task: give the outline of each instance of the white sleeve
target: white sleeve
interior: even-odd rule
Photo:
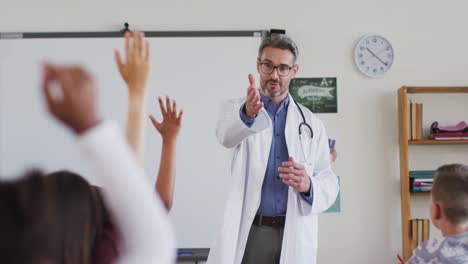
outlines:
[[[268,115],[264,109],[260,111],[253,124],[250,128],[244,124],[240,116],[239,109],[246,100],[235,99],[224,103],[221,107],[219,118],[218,118],[216,134],[219,142],[226,148],[231,148],[235,147],[248,137],[267,128],[270,124]]]
[[[312,185],[311,193],[313,196],[313,201],[311,206],[303,197],[299,198],[302,213],[306,215],[314,214],[314,215],[322,213],[332,206],[336,200],[339,190],[338,178],[332,170],[330,160],[330,155],[328,143],[328,139],[324,125],[318,118],[313,121],[317,124],[318,131],[314,131],[314,138],[317,137],[317,147],[315,151],[314,169],[310,176]]]
[[[151,183],[145,176],[142,168],[128,146],[122,134],[112,122],[104,122],[79,137],[79,143],[96,173],[95,177],[103,184],[103,189],[105,202],[122,237],[122,251],[118,263],[127,264],[164,263],[174,263],[176,254],[175,249],[175,242],[168,217],[159,196],[154,193]]]

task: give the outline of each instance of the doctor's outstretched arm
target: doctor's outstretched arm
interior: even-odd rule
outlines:
[[[222,145],[228,148],[235,147],[248,137],[268,127],[269,123],[269,120],[263,110],[263,102],[260,101],[260,96],[255,84],[255,80],[252,74],[249,74],[249,85],[247,91],[247,97],[242,100],[231,100],[222,105],[217,127],[217,138]]]

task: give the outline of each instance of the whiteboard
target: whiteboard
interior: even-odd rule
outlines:
[[[184,111],[183,125],[179,138],[177,153],[177,173],[174,205],[170,214],[176,234],[179,247],[209,247],[222,223],[223,210],[230,183],[230,153],[217,142],[215,134],[216,123],[220,104],[227,99],[245,96],[248,85],[248,73],[256,73],[257,50],[262,38],[258,35],[246,37],[150,37],[152,68],[147,106],[147,110],[160,120],[160,112],[156,97],[168,95],[175,98]],[[0,39],[0,174],[4,178],[14,177],[30,167],[38,167],[48,171],[68,169],[91,177],[91,182],[97,184],[83,158],[71,133],[55,121],[47,113],[40,92],[40,65],[42,61],[84,65],[95,77],[98,88],[99,110],[103,117],[115,120],[124,131],[127,113],[127,89],[119,75],[113,56],[114,49],[123,50],[123,38],[52,38]],[[146,135],[145,150],[145,170],[153,185],[159,166],[161,139],[148,120],[145,130]],[[144,218],[145,212],[140,212]]]

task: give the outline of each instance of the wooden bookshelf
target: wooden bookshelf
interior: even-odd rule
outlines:
[[[429,87],[402,87],[402,89],[406,89],[407,94],[408,93],[468,93],[468,87],[433,87],[427,86]]]
[[[411,217],[411,196],[427,196],[431,192],[410,192],[409,173],[410,169],[409,160],[409,146],[416,145],[461,145],[468,144],[468,140],[434,140],[430,139],[414,140],[410,140],[409,127],[409,105],[408,94],[415,93],[432,93],[436,94],[449,93],[468,93],[468,87],[430,87],[432,86],[423,87],[403,86],[398,91],[398,114],[399,136],[400,170],[400,185],[401,207],[402,241],[403,258],[406,262],[411,256],[416,242],[412,239],[410,223]]]
[[[464,139],[465,140],[438,140],[428,139],[425,139],[421,140],[408,140],[408,144],[411,145],[439,145],[464,144],[468,144],[468,140]]]

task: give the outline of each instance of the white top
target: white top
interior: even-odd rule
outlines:
[[[95,177],[102,183],[105,202],[122,237],[122,248],[118,263],[124,264],[167,263],[174,263],[176,254],[175,247],[175,241],[168,217],[159,196],[155,195],[151,183],[145,178],[143,170],[136,159],[116,125],[111,122],[104,122],[86,132],[77,139],[87,159],[96,173]]]

